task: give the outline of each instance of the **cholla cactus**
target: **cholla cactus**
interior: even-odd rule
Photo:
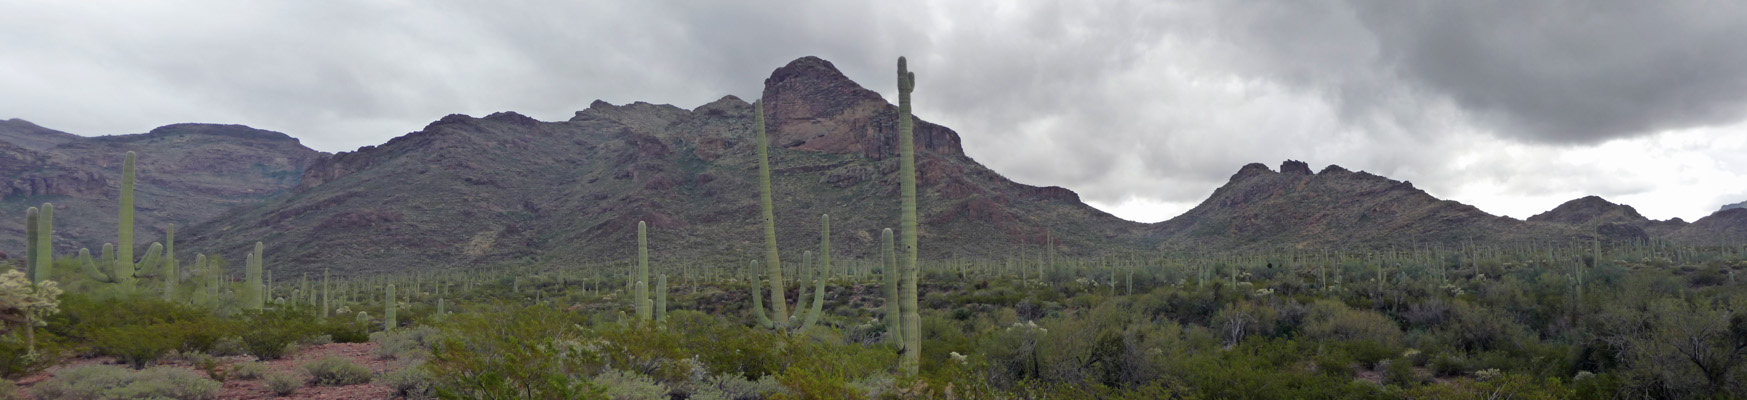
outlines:
[[[46,325],[45,317],[59,312],[58,305],[58,297],[62,292],[54,281],[44,280],[33,285],[23,272],[13,270],[0,274],[0,323],[0,334],[8,333],[15,325],[24,325],[27,354],[34,354],[34,327]]]
[[[58,297],[62,292],[54,281],[45,281],[32,285],[23,272],[13,270],[0,274],[0,319],[8,323],[7,327],[0,331],[0,334],[10,330],[10,324],[22,324],[27,320],[38,326],[46,325],[42,318],[58,313]]]

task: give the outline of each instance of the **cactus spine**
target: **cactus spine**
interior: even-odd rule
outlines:
[[[920,352],[920,320],[917,307],[918,237],[915,159],[911,98],[915,83],[915,75],[908,70],[905,58],[899,57],[898,62],[899,109],[898,127],[900,162],[900,224],[903,255],[900,261],[903,265],[901,310],[904,347],[899,364],[899,372],[904,376],[914,376],[919,372]]]
[[[648,304],[648,284],[649,280],[646,223],[639,220],[637,238],[638,242],[637,265],[633,301],[638,318],[643,321],[651,320],[653,311]]]
[[[26,234],[25,241],[27,249],[24,269],[27,273],[29,281],[34,284],[40,282],[37,266],[39,259],[43,258],[39,236],[45,236],[39,233],[41,219],[39,209],[34,206],[26,210]]]
[[[396,286],[393,284],[387,284],[384,300],[384,331],[392,330],[398,326],[397,321],[397,307]]]
[[[755,103],[755,119],[754,126],[758,159],[761,210],[764,230],[766,267],[772,287],[771,298],[771,306],[774,313],[773,323],[786,324],[788,317],[785,307],[786,303],[784,292],[785,291],[776,238],[771,177],[763,104],[761,99]]]
[[[882,272],[885,282],[884,288],[887,331],[888,342],[901,347],[904,343],[902,337],[902,332],[898,277],[899,275],[894,247],[894,239],[893,232],[889,227],[882,231],[881,253],[883,257]]]
[[[241,293],[245,305],[252,310],[260,310],[264,308],[264,288],[262,282],[262,255],[264,246],[261,242],[257,242],[254,247],[253,252],[247,255],[245,271],[245,286]]]
[[[134,199],[136,154],[131,151],[126,153],[123,164],[118,225],[118,240],[112,277],[125,288],[132,288],[135,276],[133,250]]]

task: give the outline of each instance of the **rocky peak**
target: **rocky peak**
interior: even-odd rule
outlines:
[[[831,153],[859,153],[877,160],[897,154],[896,120],[898,108],[876,93],[847,78],[828,61],[809,56],[798,59],[776,70],[766,79],[762,96],[770,144],[774,146]],[[961,143],[956,131],[914,117],[915,144],[918,150],[944,156],[963,156]],[[895,86],[895,74],[890,84]]]
[[[1648,219],[1639,214],[1633,207],[1610,202],[1598,196],[1591,195],[1566,202],[1549,211],[1529,217],[1527,221],[1564,223],[1569,224],[1621,223],[1637,223],[1648,222]]]
[[[1280,171],[1282,174],[1297,175],[1313,175],[1307,163],[1302,161],[1292,160],[1287,160],[1282,163]]]
[[[1258,163],[1249,163],[1240,168],[1241,169],[1230,178],[1230,182],[1237,182],[1260,176],[1263,176],[1275,174],[1275,172],[1264,164]]]
[[[1747,209],[1747,201],[1737,203],[1724,205],[1718,210],[1720,211],[1734,209]]]

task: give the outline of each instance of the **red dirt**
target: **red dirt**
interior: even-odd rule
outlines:
[[[369,353],[376,345],[371,343],[334,343],[330,344],[305,347],[293,355],[282,359],[264,362],[270,373],[282,371],[302,374],[299,367],[305,363],[331,355],[336,355],[368,368],[376,374],[371,383],[346,386],[303,386],[290,395],[283,397],[276,396],[266,387],[264,379],[244,380],[234,378],[225,382],[218,400],[291,399],[355,400],[370,399],[392,399],[390,388],[380,383],[381,374],[395,368],[394,361],[378,360]],[[98,364],[116,364],[112,358],[77,359],[52,367],[44,371],[16,381],[28,399],[31,394],[31,387],[51,377],[58,371],[75,366]],[[176,360],[158,364],[181,368],[205,375],[187,361]],[[253,356],[233,356],[222,358],[228,366],[255,360]]]

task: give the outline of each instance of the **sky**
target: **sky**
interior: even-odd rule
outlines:
[[[1525,218],[1576,198],[1593,194],[1634,207],[1649,218],[1697,220],[1726,204],[1747,200],[1747,44],[1747,3],[1706,0],[1634,1],[1171,0],[1157,1],[516,1],[0,1],[0,119],[15,118],[82,135],[127,134],[179,122],[231,123],[284,132],[321,151],[348,151],[412,132],[445,115],[514,111],[546,121],[564,120],[596,99],[618,104],[641,101],[692,108],[728,95],[756,99],[770,71],[808,54],[830,60],[849,77],[895,101],[895,58],[906,55],[917,76],[915,115],[957,130],[970,157],[1020,183],[1071,188],[1090,204],[1124,218],[1145,222],[1163,221],[1199,204],[1244,164],[1303,160],[1319,171],[1330,163],[1410,182],[1437,197],[1468,203],[1494,214]]]

